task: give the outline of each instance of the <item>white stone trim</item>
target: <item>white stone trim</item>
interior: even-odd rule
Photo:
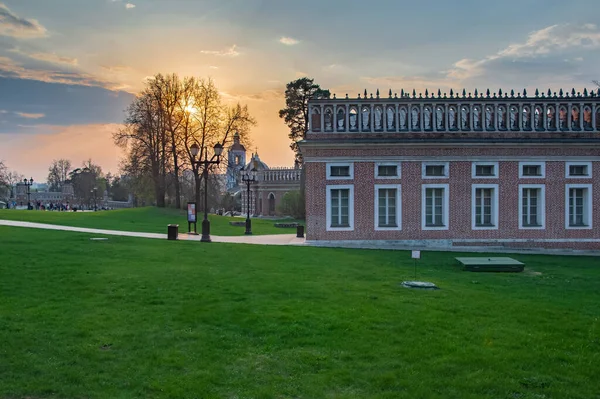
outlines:
[[[326,231],[354,231],[354,184],[348,185],[326,185]],[[331,227],[331,221],[332,217],[331,212],[331,189],[349,189],[348,208],[348,217],[349,227]]]
[[[518,217],[518,225],[520,230],[545,230],[546,226],[545,224],[546,218],[545,190],[545,184],[519,184]],[[540,196],[538,199],[538,209],[540,221],[540,226],[524,226],[522,222],[523,214],[523,189],[536,189],[540,190]],[[527,163],[527,165],[531,165],[531,163]]]
[[[498,230],[499,220],[499,184],[472,184],[471,197],[471,225],[472,230]],[[492,226],[476,226],[476,189],[492,189],[492,211],[491,209]]]
[[[546,176],[546,162],[542,161],[520,161],[519,164],[519,178],[526,179],[544,179]],[[541,175],[539,176],[529,176],[523,175],[523,170],[524,166],[539,166],[540,168]]]
[[[499,175],[499,162],[497,161],[490,161],[486,162],[480,161],[474,161],[476,162],[472,162],[472,178],[475,179],[497,179]],[[493,166],[494,170],[494,174],[490,176],[477,176],[476,173],[476,167],[478,166]]]
[[[578,162],[574,161],[570,161],[572,162],[565,162],[565,177],[569,179],[587,179],[592,178],[592,162],[590,161],[585,162],[585,161]],[[576,176],[578,175],[572,176],[570,174],[570,166],[586,166],[587,168],[588,174],[583,176]]]
[[[424,161],[422,163],[422,179],[445,179],[449,178],[449,162]],[[442,176],[426,176],[426,167],[428,166],[444,166],[444,175]]]
[[[383,162],[390,161],[394,162],[400,159],[403,162],[446,162],[459,161],[463,162],[467,161],[478,162],[482,162],[497,161],[501,162],[526,161],[531,163],[536,162],[551,161],[568,162],[583,163],[593,161],[600,162],[600,157],[596,156],[583,156],[579,157],[575,156],[566,157],[562,156],[512,156],[508,157],[504,156],[433,156],[429,157],[425,156],[400,156],[396,155],[384,156],[365,156],[357,155],[352,157],[342,156],[336,156],[334,157],[337,162],[351,162],[355,163],[362,162],[370,162],[379,161]],[[308,156],[303,160],[308,163],[330,163],[333,157],[312,157]]]
[[[374,165],[374,175],[375,179],[400,179],[401,177],[401,162],[399,161],[391,161],[389,162],[376,162]],[[380,166],[397,166],[397,176],[379,176],[378,173],[378,167]]]
[[[402,197],[400,184],[375,184],[374,187],[375,192],[374,199],[375,197],[374,206],[374,231],[395,231],[402,230],[402,205],[401,201]],[[396,189],[396,221],[397,227],[378,227],[379,217],[379,189]]]
[[[328,162],[326,165],[326,179],[329,180],[353,180],[354,178],[354,163],[352,162]],[[345,166],[349,167],[349,176],[331,176],[331,167],[333,166],[338,166],[345,167]]]
[[[593,228],[593,214],[592,212],[593,208],[592,203],[593,199],[592,190],[592,184],[565,184],[565,229],[570,230],[588,230]],[[582,226],[569,226],[569,190],[573,188],[578,188],[587,189],[586,194],[586,198],[584,198],[584,211],[587,218],[588,225]]]
[[[421,207],[421,226],[422,230],[449,230],[449,184],[422,184]],[[444,226],[426,226],[426,188],[444,188],[443,209],[443,220]]]

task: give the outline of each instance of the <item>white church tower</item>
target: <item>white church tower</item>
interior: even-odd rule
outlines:
[[[236,132],[233,137],[234,142],[228,150],[227,180],[226,187],[228,191],[236,191],[240,189],[239,185],[240,181],[240,170],[243,169],[246,163],[246,149],[240,142],[239,134]]]

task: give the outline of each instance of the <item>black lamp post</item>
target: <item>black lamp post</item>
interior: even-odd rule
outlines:
[[[194,160],[200,151],[199,145],[195,143],[190,147],[190,151],[194,163],[203,167],[203,178],[205,183],[204,198],[204,218],[202,224],[202,233],[201,242],[211,242],[210,235],[210,223],[208,219],[208,197],[207,193],[208,189],[208,167],[212,164],[218,165],[220,162],[220,157],[224,147],[219,143],[215,144],[213,157],[209,160],[208,158],[206,149],[204,149],[205,159],[203,160]]]
[[[256,172],[257,172],[255,168],[252,169],[242,174],[242,181],[246,183],[247,187],[247,211],[246,228],[245,235],[252,235],[251,227],[250,210],[250,185],[257,181]]]
[[[32,209],[30,207],[30,187],[32,186],[33,182],[33,178],[32,178],[29,180],[26,179],[26,177],[23,181],[26,187],[27,201],[28,209]]]
[[[92,195],[93,193],[94,203],[94,211],[97,211],[97,189],[95,186],[91,191]]]

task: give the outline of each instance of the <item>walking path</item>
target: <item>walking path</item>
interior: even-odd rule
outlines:
[[[304,238],[297,238],[295,234],[279,234],[277,235],[224,236],[211,235],[212,242],[227,243],[235,243],[261,245],[282,245],[328,247],[363,249],[408,250],[420,249],[426,251],[458,252],[495,253],[546,254],[561,255],[577,255],[600,256],[600,250],[568,250],[564,249],[518,248],[486,247],[459,247],[443,248],[406,246],[392,243],[388,244],[364,242],[360,243],[339,241],[340,242],[328,242],[308,241]],[[168,234],[123,231],[86,228],[48,224],[6,220],[0,219],[0,226],[8,226],[80,232],[94,234],[134,237],[166,240]],[[185,233],[180,233],[177,238],[182,241],[200,241],[201,235],[189,235]]]
[[[95,234],[159,239],[167,239],[167,234],[136,232],[98,229],[67,226],[27,222],[7,220],[0,220],[0,225],[7,226],[32,228],[53,230],[70,231]],[[281,234],[279,235],[260,235],[238,236],[219,236],[211,235],[212,242],[229,243],[237,243],[263,245],[305,245],[305,238],[297,238],[295,234]],[[179,233],[178,239],[184,241],[200,241],[201,235],[189,235],[186,233]]]

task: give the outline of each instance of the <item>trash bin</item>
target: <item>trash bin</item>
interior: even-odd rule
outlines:
[[[178,236],[178,229],[179,225],[177,224],[169,224],[168,227],[168,240],[177,240]]]
[[[304,226],[300,225],[298,225],[297,228],[297,238],[303,238],[304,236]]]

